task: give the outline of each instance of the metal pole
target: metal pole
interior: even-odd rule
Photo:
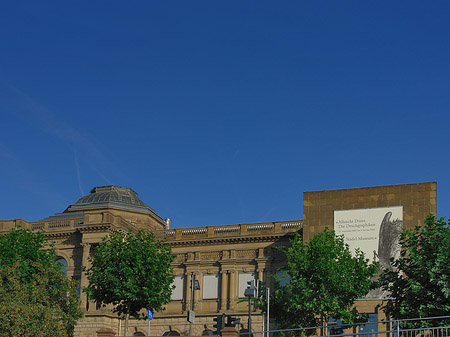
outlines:
[[[267,314],[266,333],[266,337],[269,337],[270,323],[269,317],[270,317],[269,309],[270,303],[270,288],[268,288],[266,289],[267,307]]]
[[[248,325],[248,333],[249,331],[248,337],[251,337],[250,332],[251,334],[251,296],[249,296],[249,310]]]
[[[191,298],[190,309],[192,312],[194,305],[194,274],[192,271],[191,276]],[[190,322],[189,329],[189,336],[193,335],[192,334],[192,322]]]
[[[148,331],[147,336],[150,336],[150,318],[148,321]]]

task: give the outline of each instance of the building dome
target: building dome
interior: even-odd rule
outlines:
[[[73,204],[68,207],[64,212],[80,211],[88,209],[97,208],[111,207],[141,212],[150,213],[159,219],[163,221],[163,220],[154,210],[141,200],[138,197],[136,192],[130,188],[108,185],[110,186],[104,186],[94,187],[90,192],[90,194],[84,196],[79,199]]]

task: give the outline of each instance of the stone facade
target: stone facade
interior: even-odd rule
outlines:
[[[297,232],[303,233],[305,241],[326,227],[333,227],[333,215],[335,210],[403,206],[404,228],[422,224],[428,213],[436,213],[436,183],[424,183],[312,192],[304,192],[304,220],[287,221],[171,229],[166,222],[153,210],[137,198],[137,194],[130,189],[114,186],[98,187],[69,207],[63,212],[37,222],[29,222],[20,219],[0,221],[0,233],[18,227],[44,230],[49,239],[55,242],[57,255],[67,261],[67,274],[80,282],[81,288],[88,284],[81,266],[89,267],[88,258],[102,238],[113,232],[142,229],[154,232],[157,238],[166,238],[175,256],[173,267],[178,280],[178,295],[166,306],[165,311],[156,314],[151,323],[151,336],[174,335],[188,335],[190,326],[187,320],[187,312],[192,306],[196,315],[196,321],[191,327],[193,337],[212,332],[214,323],[213,318],[223,313],[241,318],[242,328],[247,329],[248,305],[243,296],[243,285],[248,278],[266,281],[268,287],[273,286],[274,280],[271,276],[286,262],[276,247],[282,245],[288,245],[290,236]],[[76,327],[76,336],[95,337],[100,329],[111,329],[122,336],[124,324],[107,308],[99,309],[81,293],[82,305],[85,314]],[[130,320],[127,336],[139,333],[147,334],[147,321]],[[261,331],[263,327],[263,318],[260,312],[253,311],[252,316],[252,331]],[[358,301],[358,309],[368,313],[376,313],[376,301]],[[195,290],[192,299],[190,287],[192,278],[199,282],[200,290]]]
[[[304,192],[303,197],[304,240],[308,240],[315,234],[324,230],[325,227],[333,228],[334,221],[333,217],[334,211],[339,210],[372,208],[394,206],[403,206],[403,228],[411,228],[418,225],[422,225],[425,218],[431,213],[436,214],[437,196],[437,182],[422,183],[395,185],[358,188],[318,191]]]
[[[402,211],[403,215],[402,222],[403,229],[409,229],[418,226],[423,225],[425,218],[431,213],[436,215],[437,195],[437,182],[420,183],[358,188],[304,192],[303,199],[303,237],[304,241],[311,239],[315,234],[322,231],[327,227],[334,230],[335,219],[334,218],[335,211],[346,210],[367,210],[388,207],[402,207]],[[359,312],[363,312],[374,315],[380,320],[385,318],[382,312],[378,313],[378,306],[383,303],[378,299],[374,298],[357,301],[356,306]],[[372,258],[372,256],[366,254],[366,257]]]
[[[283,258],[274,247],[288,244],[290,235],[294,232],[301,231],[302,225],[301,221],[274,222],[170,229],[167,223],[150,208],[141,202],[134,191],[116,186],[96,187],[91,193],[70,206],[63,212],[37,222],[28,222],[21,219],[0,221],[0,231],[5,232],[12,228],[19,227],[45,231],[48,238],[55,243],[57,258],[63,258],[67,263],[67,275],[79,281],[81,289],[89,284],[82,270],[83,266],[89,267],[88,257],[93,253],[93,249],[104,237],[113,232],[141,229],[152,231],[157,238],[166,238],[175,256],[173,266],[175,275],[181,279],[180,297],[175,299],[168,304],[163,312],[156,313],[151,323],[151,335],[158,336],[169,333],[173,334],[188,335],[190,327],[187,321],[187,313],[192,304],[197,319],[191,328],[194,336],[212,332],[214,323],[213,318],[223,313],[241,318],[241,328],[247,329],[248,305],[239,286],[239,278],[244,276],[267,281],[269,286],[273,280],[269,276],[285,263]],[[78,322],[75,331],[76,336],[94,337],[99,329],[108,329],[123,334],[123,323],[112,313],[111,308],[99,308],[81,292],[82,307],[86,316]],[[138,332],[147,334],[147,321],[130,320],[127,335],[131,336]],[[259,312],[253,311],[252,330],[259,332],[262,328],[262,318]],[[206,292],[209,286],[203,283],[211,277],[218,282],[211,285],[217,287],[217,295]],[[189,288],[193,278],[199,282],[200,290],[195,290],[193,299]],[[123,197],[124,203],[117,202]]]

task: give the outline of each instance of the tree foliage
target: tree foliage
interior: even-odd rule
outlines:
[[[174,259],[170,248],[165,241],[156,241],[153,234],[140,230],[134,235],[130,230],[127,234],[115,233],[103,239],[101,243],[95,248],[93,256],[90,260],[91,266],[86,273],[90,285],[85,290],[90,298],[94,300],[100,305],[112,304],[116,313],[120,316],[128,314],[138,319],[144,318],[145,314],[140,311],[144,308],[152,308],[157,311],[162,310],[162,306],[169,303],[172,289],[171,285],[174,279],[171,263]]]
[[[418,226],[402,233],[400,240],[402,246],[399,259],[391,262],[395,270],[386,270],[382,273],[380,284],[384,289],[389,291],[392,299],[385,304],[383,308],[388,315],[397,319],[409,318],[432,317],[450,315],[450,228],[443,218],[436,220],[435,216],[430,214],[425,221],[425,226]],[[426,322],[415,322],[423,326]],[[436,323],[429,320],[428,324]]]
[[[342,320],[347,323],[353,322],[358,319],[358,313],[353,306],[355,300],[364,296],[372,289],[375,283],[372,279],[377,274],[378,264],[374,262],[370,263],[361,251],[357,250],[353,256],[342,236],[335,236],[335,232],[326,228],[324,232],[318,233],[309,242],[304,243],[301,235],[296,235],[291,241],[291,246],[283,249],[287,259],[287,267],[284,271],[290,280],[286,285],[282,286],[278,283],[271,297],[271,317],[274,318],[279,328],[287,329],[292,328],[319,326],[326,322],[329,317]],[[308,330],[307,335],[316,331]]]
[[[79,298],[77,294],[75,282],[66,278],[59,264],[55,264],[56,258],[53,247],[48,245],[43,232],[34,233],[26,229],[13,230],[8,234],[0,237],[0,336],[73,336],[73,329],[77,319],[81,317],[82,313],[79,308]]]

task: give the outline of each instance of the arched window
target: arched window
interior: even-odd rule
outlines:
[[[180,336],[180,334],[178,332],[174,331],[167,331],[162,335],[165,336]]]
[[[61,269],[64,273],[65,276],[67,276],[67,269],[68,265],[67,261],[63,258],[58,258],[60,259],[56,260],[55,264],[59,264],[61,265]]]
[[[133,336],[145,336],[145,334],[141,332],[136,332],[136,334],[135,332]]]
[[[217,333],[214,331],[207,329],[202,332],[202,336],[217,336]]]

